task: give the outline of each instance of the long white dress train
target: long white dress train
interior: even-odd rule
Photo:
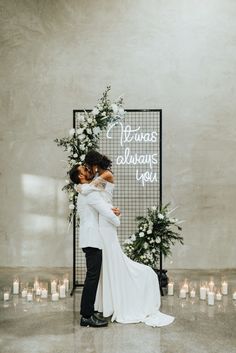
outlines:
[[[111,321],[116,321],[120,323],[135,323],[142,322],[153,327],[158,326],[158,327],[168,325],[174,321],[174,317],[164,314],[159,311],[161,300],[158,278],[155,272],[148,266],[136,262],[128,258],[123,252],[118,239],[116,227],[108,222],[106,218],[100,215],[99,218],[99,228],[102,239],[103,247],[103,257],[101,275],[98,287],[95,304],[95,310],[102,312],[104,317],[112,316]],[[105,190],[96,192],[101,192],[106,201],[112,205],[112,200],[114,184],[107,182],[102,181]],[[84,194],[88,193],[92,190],[98,189],[90,184],[83,184],[80,191]]]

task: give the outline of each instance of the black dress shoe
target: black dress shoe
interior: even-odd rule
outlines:
[[[98,320],[106,322],[109,321],[107,319],[103,317],[103,313],[97,311],[93,313],[95,314],[94,315]]]
[[[98,318],[94,316],[96,315],[93,315],[89,318],[87,318],[81,317],[80,325],[82,326],[91,327],[104,327],[108,326],[108,322],[103,320],[98,319]]]

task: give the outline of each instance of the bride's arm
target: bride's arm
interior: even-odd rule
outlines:
[[[74,186],[76,187],[74,187],[77,192],[82,194],[85,195],[86,195],[92,192],[93,191],[101,191],[105,189],[99,185],[97,185],[93,182],[86,184],[79,184]]]
[[[89,205],[95,209],[98,213],[106,218],[108,222],[112,223],[113,225],[117,227],[120,226],[120,221],[119,217],[115,215],[110,204],[104,200],[100,193],[98,192],[93,192],[87,195],[87,201]]]

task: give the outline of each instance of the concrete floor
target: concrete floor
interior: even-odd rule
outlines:
[[[77,291],[74,296],[53,303],[49,299],[31,303],[15,296],[7,303],[3,301],[1,291],[0,310],[0,353],[102,353],[215,353],[236,353],[236,301],[232,301],[231,290],[236,287],[236,270],[220,272],[194,271],[172,271],[169,275],[178,281],[186,277],[192,280],[209,279],[209,276],[214,275],[214,280],[220,280],[225,274],[231,288],[229,296],[223,297],[223,301],[212,307],[208,306],[205,301],[193,300],[181,300],[177,296],[171,297],[165,296],[162,300],[162,311],[173,315],[177,318],[174,323],[168,327],[158,328],[149,327],[143,324],[130,324],[124,325],[111,322],[107,328],[98,329],[90,328],[81,328],[79,324],[80,317],[79,310],[81,291]],[[0,289],[9,284],[16,273],[25,281],[32,280],[37,275],[42,279],[48,280],[65,273],[66,269],[50,269],[0,268]]]

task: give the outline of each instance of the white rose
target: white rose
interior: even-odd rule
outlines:
[[[88,118],[87,120],[89,124],[90,123],[91,124],[93,120],[92,118]]]
[[[144,237],[145,234],[142,232],[140,232],[139,235],[140,237]]]
[[[118,111],[119,115],[124,115],[124,108],[120,107]]]
[[[96,135],[98,135],[99,134],[101,130],[100,127],[96,126],[98,127],[94,127],[93,129],[93,133]]]
[[[86,131],[88,134],[92,134],[92,130],[89,128],[87,128]]]
[[[160,212],[158,215],[159,220],[160,219],[164,219],[164,217]]]
[[[144,249],[148,249],[148,243],[145,242],[144,245]]]
[[[82,144],[81,143],[80,148],[83,152],[85,150],[85,146]]]
[[[75,129],[73,128],[69,130],[69,136],[72,137],[73,137],[73,136],[75,133]]]
[[[84,136],[86,135],[82,134],[80,136],[79,134],[79,139],[82,140],[86,137]]]
[[[84,116],[83,116],[79,114],[77,116],[77,120],[79,123],[83,123],[84,121]]]
[[[117,113],[118,109],[118,106],[116,104],[112,104],[111,107],[114,113]]]
[[[79,135],[83,133],[84,129],[83,128],[79,128],[78,130],[77,128],[77,135]]]
[[[73,156],[73,157],[77,158],[78,156],[78,154],[76,152]]]
[[[65,179],[65,183],[68,184],[71,182],[67,179]]]
[[[84,161],[85,157],[85,154],[84,154],[80,156],[81,161]]]
[[[131,240],[134,241],[136,240],[136,237],[134,233],[131,237]]]
[[[151,228],[150,230],[149,228],[147,231],[147,234],[151,234],[152,232]]]
[[[158,245],[161,241],[160,237],[157,237],[156,239],[156,243],[158,243]]]
[[[69,209],[72,210],[75,208],[74,204],[70,203],[72,204],[69,204]]]
[[[156,206],[152,206],[151,208],[154,212],[157,208]]]
[[[157,251],[154,249],[152,249],[152,253],[155,253]]]
[[[99,111],[96,107],[92,110],[92,113],[95,117],[99,112]]]

